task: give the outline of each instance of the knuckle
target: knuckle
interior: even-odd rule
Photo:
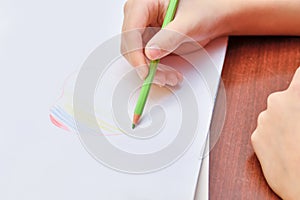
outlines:
[[[122,44],[120,47],[120,51],[121,55],[125,56],[125,48]]]
[[[293,94],[295,94],[295,96],[300,98],[300,66],[296,71],[290,84],[289,88],[286,90],[292,93]]]
[[[266,121],[266,117],[267,113],[268,112],[265,111],[261,112],[258,116],[257,120],[257,124],[258,126],[265,122]]]
[[[126,13],[132,4],[132,1],[134,0],[127,0],[124,5],[123,8],[123,12]]]
[[[128,54],[124,54],[123,57],[131,64],[132,64],[132,60],[130,55]]]
[[[120,50],[120,52],[124,57],[126,53],[126,47],[124,43],[124,41],[121,41]]]
[[[251,144],[255,153],[257,153],[258,150],[260,145],[261,141],[260,135],[258,129],[256,129],[251,136]]]
[[[252,133],[251,138],[251,143],[254,144],[256,143],[257,139],[257,130],[256,130]]]
[[[269,95],[267,99],[267,102],[268,106],[273,103],[275,96],[275,94],[273,93]]]
[[[276,102],[280,99],[283,92],[275,92],[271,94],[270,94],[267,99],[267,102],[268,106],[275,104],[276,104]]]
[[[292,84],[289,88],[288,90],[292,93],[296,95],[294,96],[300,99],[300,81],[291,83]]]
[[[120,52],[123,57],[129,62],[130,62],[130,52],[129,54],[126,47],[127,46],[123,44],[125,43],[121,42],[120,48]]]
[[[299,82],[300,74],[300,66],[299,66],[296,71],[294,76],[297,80],[298,79]]]

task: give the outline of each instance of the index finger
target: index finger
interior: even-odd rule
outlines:
[[[143,50],[144,49],[143,44],[143,39],[142,35],[146,27],[151,24],[154,18],[156,18],[155,14],[158,7],[154,4],[158,1],[148,0],[130,0],[125,3],[124,10],[124,19],[123,23],[122,32],[121,51],[123,55],[127,60],[133,67],[137,67],[137,71],[140,77],[143,79],[147,76],[148,72],[148,68],[146,64],[146,59]]]

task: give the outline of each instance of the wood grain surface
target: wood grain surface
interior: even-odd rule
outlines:
[[[210,154],[210,190],[209,194],[211,200],[251,200],[280,199],[268,186],[264,178],[258,161],[253,151],[251,144],[250,137],[253,131],[256,127],[258,114],[266,108],[266,101],[268,96],[273,92],[286,89],[297,67],[300,66],[300,37],[230,37],[222,75],[222,79],[226,90],[226,117],[224,126],[219,139]],[[219,103],[215,110],[213,124],[219,123],[218,112],[225,107]]]

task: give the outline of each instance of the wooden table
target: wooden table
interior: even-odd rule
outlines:
[[[268,186],[264,178],[258,161],[251,146],[250,136],[256,127],[256,122],[258,114],[266,108],[266,101],[269,94],[276,91],[286,89],[297,67],[300,66],[300,37],[230,37],[229,43],[222,76],[226,91],[227,102],[226,100],[227,110],[225,123],[219,139],[217,143],[210,153],[210,191],[209,195],[211,200],[242,200],[246,199],[253,200],[280,199]],[[214,117],[212,122],[217,122],[219,117]],[[218,113],[218,109],[214,112]]]

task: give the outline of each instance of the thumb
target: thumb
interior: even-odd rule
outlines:
[[[175,50],[178,46],[184,42],[185,36],[180,31],[181,28],[180,23],[176,23],[176,21],[172,21],[164,28],[157,32],[147,44],[145,48],[145,55],[151,60],[156,60],[161,58],[169,54]]]

